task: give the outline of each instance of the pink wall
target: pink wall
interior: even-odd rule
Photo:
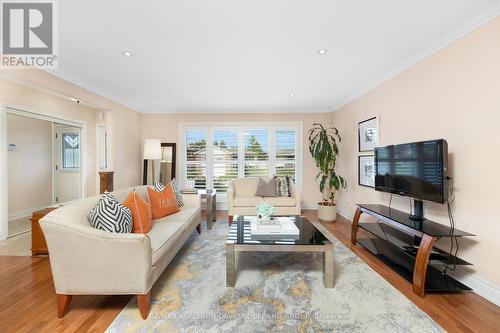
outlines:
[[[500,271],[494,262],[498,261],[500,250],[500,224],[498,206],[500,184],[499,177],[500,156],[499,149],[500,103],[500,17],[467,35],[333,113],[335,124],[344,135],[338,172],[347,177],[350,187],[339,196],[339,208],[345,215],[351,217],[355,209],[354,203],[388,203],[388,195],[357,185],[357,159],[358,155],[357,122],[378,115],[380,124],[380,145],[399,143],[439,138],[447,139],[449,147],[449,171],[455,182],[456,201],[453,207],[457,228],[477,234],[472,240],[463,239],[460,255],[475,264],[469,272],[500,287]],[[427,217],[444,224],[449,224],[445,205],[425,203]],[[397,198],[393,202],[399,209],[408,210],[408,199]]]

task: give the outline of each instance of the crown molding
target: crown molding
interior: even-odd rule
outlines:
[[[5,72],[0,72],[0,79],[8,81],[30,88],[50,95],[67,100],[72,103],[71,98],[74,98],[74,96],[67,95],[47,88],[39,84],[34,83],[27,80],[16,77]],[[87,102],[83,100],[78,100],[81,102],[77,104],[84,106],[95,109],[103,110],[103,108]],[[86,88],[81,88],[84,89]]]
[[[380,85],[408,69],[459,39],[467,34],[484,25],[500,15],[500,1],[490,6],[485,11],[451,34],[432,44],[424,50],[420,52],[406,61],[384,73],[376,79],[367,84],[362,86],[333,105],[332,109],[336,111],[349,103],[371,91]]]
[[[493,19],[500,15],[500,2],[496,2],[490,6],[481,14],[477,16],[459,29],[447,36],[432,44],[428,47],[414,56],[384,73],[374,80],[366,84],[362,84],[359,88],[354,90],[329,107],[300,107],[290,108],[282,107],[274,109],[276,113],[327,113],[336,111],[347,104],[369,92],[385,82],[432,55],[465,35],[489,22]],[[160,111],[146,111],[126,103],[116,96],[110,93],[85,82],[78,80],[59,70],[47,70],[48,73],[81,87],[103,97],[140,113],[165,114],[184,113],[267,113],[271,108],[225,108],[221,109],[215,108],[171,108]],[[314,109],[322,109],[309,112],[303,110]]]
[[[121,99],[108,92],[98,88],[91,84],[86,83],[82,81],[78,80],[67,74],[59,70],[44,70],[48,73],[61,79],[93,93],[115,103],[123,106],[132,110],[136,112],[143,113],[135,107],[120,101]]]

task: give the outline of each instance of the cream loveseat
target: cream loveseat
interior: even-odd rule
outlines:
[[[275,207],[274,215],[301,215],[301,199],[300,190],[292,184],[292,197],[265,197],[255,196],[257,189],[257,185],[259,181],[259,177],[253,177],[251,178],[240,178],[229,182],[227,195],[228,197],[228,217],[229,225],[231,225],[235,215],[256,215],[256,206],[261,202],[267,202],[271,204]],[[267,177],[262,179],[268,181]]]
[[[153,285],[195,228],[200,232],[200,198],[198,194],[183,195],[184,205],[178,213],[153,221],[152,228],[148,234],[120,233],[113,233],[93,228],[87,220],[87,215],[99,200],[99,196],[73,202],[50,213],[39,221],[46,239],[49,251],[51,268],[57,296],[58,312],[59,319],[64,316],[73,295],[109,295],[136,294],[138,306],[143,319],[147,318],[149,312],[150,292]],[[123,202],[133,188],[112,192],[118,201]],[[146,186],[139,186],[134,189],[147,201]]]

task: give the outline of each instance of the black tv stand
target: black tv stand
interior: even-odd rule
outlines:
[[[422,222],[425,221],[424,215],[423,202],[424,201],[418,200],[414,200],[414,213],[413,215],[409,215],[409,218],[414,221]]]
[[[352,225],[351,234],[351,241],[353,245],[359,244],[381,260],[407,280],[413,284],[413,291],[421,297],[425,297],[425,292],[454,292],[472,289],[442,272],[444,265],[470,265],[472,264],[447,252],[433,246],[438,239],[445,237],[461,237],[474,235],[457,229],[453,230],[448,226],[428,220],[415,220],[407,213],[381,205],[371,204],[358,204]],[[375,217],[378,222],[362,223],[358,222],[362,213]],[[358,238],[359,227],[368,232],[362,238]]]

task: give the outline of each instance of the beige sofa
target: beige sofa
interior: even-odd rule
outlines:
[[[271,204],[275,207],[274,215],[301,215],[301,194],[299,189],[293,185],[292,192],[292,197],[265,197],[255,196],[259,179],[258,177],[253,177],[251,178],[240,178],[229,182],[227,195],[228,197],[228,217],[229,225],[231,225],[234,215],[256,215],[256,206],[261,202],[267,202]],[[262,178],[267,181],[267,178]]]
[[[153,285],[195,228],[200,232],[200,198],[198,194],[183,195],[185,205],[180,212],[154,221],[152,228],[148,234],[127,234],[107,232],[93,228],[87,220],[87,213],[100,200],[98,196],[73,202],[50,213],[39,221],[46,239],[50,256],[50,263],[56,291],[59,317],[64,316],[73,295],[109,295],[136,294],[138,306],[142,316],[145,320],[149,314],[150,292]],[[133,188],[112,192],[118,201],[122,202]],[[147,201],[146,186],[137,186],[136,191]]]

